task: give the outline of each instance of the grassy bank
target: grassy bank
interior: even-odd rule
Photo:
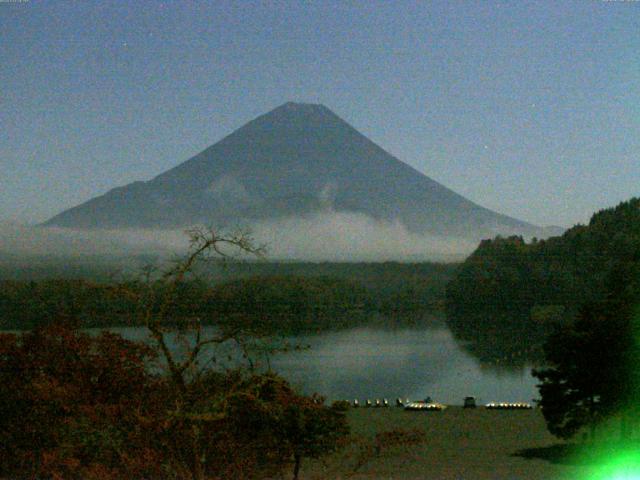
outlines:
[[[383,444],[378,455],[373,454],[367,462],[354,473],[355,453],[342,453],[332,458],[324,466],[317,462],[308,462],[303,470],[302,479],[333,478],[376,479],[491,480],[543,479],[578,479],[587,478],[588,467],[560,458],[551,458],[545,453],[557,447],[558,440],[548,433],[540,410],[504,411],[451,407],[441,412],[408,412],[392,407],[384,409],[350,409],[349,416],[352,432],[357,437],[370,440],[378,433],[395,429],[418,430],[424,431],[424,442],[413,446],[398,446],[387,448]]]

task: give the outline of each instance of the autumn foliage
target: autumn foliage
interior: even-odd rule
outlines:
[[[116,335],[104,332],[95,338],[61,326],[52,326],[20,335],[0,334],[0,465],[0,473],[12,477],[63,478],[119,477],[126,471],[141,476],[153,476],[159,473],[156,469],[158,452],[148,441],[153,435],[153,428],[145,425],[145,418],[154,416],[156,406],[147,400],[159,382],[147,372],[145,364],[153,358],[153,351],[146,346],[127,341]]]
[[[204,478],[252,478],[275,474],[300,464],[304,457],[315,457],[333,450],[347,433],[343,407],[326,407],[320,397],[307,397],[296,394],[285,381],[273,374],[249,374],[240,370],[229,372],[208,372],[189,383],[187,395],[177,394],[166,376],[153,366],[156,356],[152,348],[106,332],[93,336],[62,326],[51,326],[18,335],[0,334],[0,476],[12,478],[88,479],[129,478],[193,478],[193,448],[201,453]]]

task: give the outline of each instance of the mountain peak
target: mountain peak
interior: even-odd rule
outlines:
[[[515,232],[540,236],[536,227],[491,211],[471,202],[400,161],[372,142],[323,104],[287,102],[253,120],[195,156],[145,183],[131,183],[66,211],[49,220],[48,225],[91,228],[144,227],[180,228],[198,223],[224,225],[309,215],[326,210],[355,213],[378,221],[403,223],[409,231],[478,239],[498,233]]]
[[[300,111],[324,111],[329,110],[325,105],[319,104],[300,102],[296,102],[290,101],[281,105],[273,111],[277,110]]]
[[[331,128],[350,127],[347,123],[331,110],[327,107],[321,104],[290,102],[285,103],[258,117],[241,128],[236,132],[247,132],[243,129],[272,132],[274,128],[282,128],[288,130],[300,130],[321,132],[328,127]]]
[[[277,117],[317,118],[329,118],[327,117],[339,118],[336,114],[327,107],[321,104],[293,102],[289,101],[279,106],[262,116],[262,118]]]

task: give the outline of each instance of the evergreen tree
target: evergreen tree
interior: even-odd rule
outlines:
[[[590,426],[593,434],[598,420],[615,415],[621,415],[621,434],[626,435],[630,416],[637,411],[637,399],[640,392],[640,352],[638,314],[639,291],[637,262],[622,262],[614,267],[608,281],[609,292],[605,301],[588,303],[582,306],[575,322],[564,327],[548,338],[545,347],[548,369],[534,370],[533,375],[540,379],[541,407],[550,432],[562,438],[570,438],[583,427]]]

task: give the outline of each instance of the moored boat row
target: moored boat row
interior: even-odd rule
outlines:
[[[492,402],[484,406],[488,409],[498,409],[509,410],[528,409],[532,409],[531,405],[527,403],[503,403],[505,402],[497,403]]]
[[[424,400],[412,401],[408,399],[397,398],[395,403],[396,407],[399,407],[409,411],[440,411],[446,409],[447,405],[437,402],[433,402],[429,396]],[[492,402],[483,406],[487,409],[496,410],[527,410],[533,408],[531,404],[523,402]],[[374,399],[376,400],[367,399],[362,406],[366,408],[385,408],[390,406],[387,399]],[[464,397],[463,408],[476,408],[475,397]],[[361,406],[360,401],[356,399],[350,402],[352,406],[357,408]]]

